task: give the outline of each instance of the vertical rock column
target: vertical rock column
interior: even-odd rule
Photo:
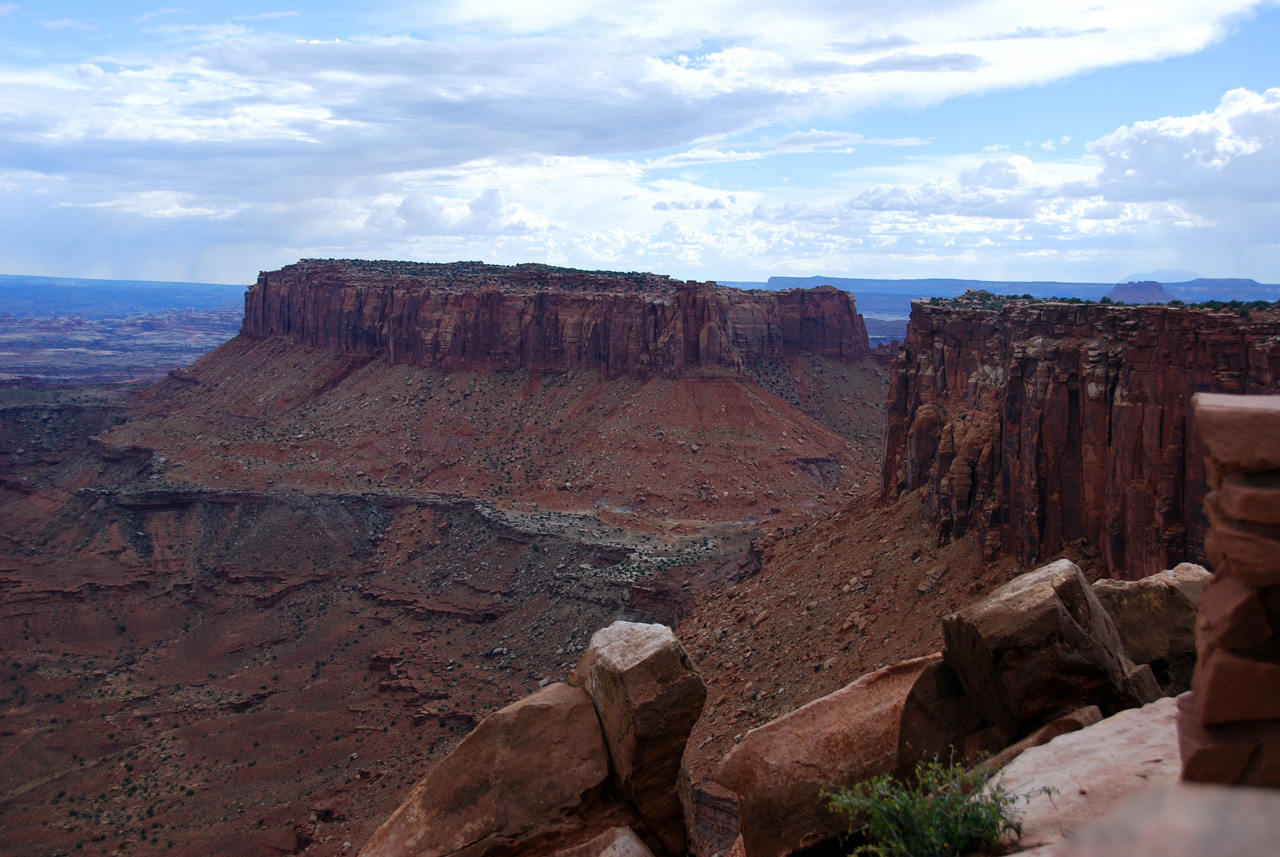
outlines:
[[[1211,530],[1205,544],[1215,573],[1204,590],[1196,631],[1198,660],[1190,694],[1179,699],[1178,728],[1184,780],[1280,787],[1280,396],[1242,396],[1198,393],[1194,398],[1195,417],[1209,452],[1209,495],[1205,502]]]

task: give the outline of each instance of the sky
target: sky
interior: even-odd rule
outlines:
[[[1056,0],[1052,3],[999,0],[644,0],[616,4],[577,0],[375,0],[294,4],[43,0],[39,3],[0,1],[0,274],[250,283],[258,274],[307,257],[544,263],[594,269],[655,271],[684,279],[763,280],[772,275],[1114,282],[1135,272],[1172,269],[1280,284],[1280,3],[1251,0]]]

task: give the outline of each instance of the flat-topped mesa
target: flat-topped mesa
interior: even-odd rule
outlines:
[[[1280,390],[1280,326],[1274,309],[1252,316],[1194,308],[1013,301],[996,308],[952,304],[914,303],[906,340],[893,366],[887,409],[882,491],[887,498],[928,485],[929,512],[941,537],[973,535],[989,557],[1004,553],[1027,563],[1050,558],[1077,539],[1096,545],[1112,575],[1134,579],[1204,557],[1205,448],[1189,422],[1190,400],[1194,392],[1265,393]]]
[[[446,264],[305,260],[277,271],[262,273],[247,294],[243,333],[255,339],[281,335],[311,345],[403,363],[449,369],[484,367],[552,372],[594,368],[610,375],[677,375],[686,369],[720,367],[736,371],[759,359],[780,359],[808,352],[849,363],[871,355],[865,326],[851,296],[830,286],[779,291],[742,291],[710,283],[682,282],[655,274],[583,271],[532,264],[503,266],[472,262]]]

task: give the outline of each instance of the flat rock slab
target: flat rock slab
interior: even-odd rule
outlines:
[[[1034,794],[1028,803],[1020,802],[1018,808],[1024,829],[1019,845],[1026,849],[1056,843],[1095,819],[1111,814],[1120,802],[1156,786],[1175,783],[1180,776],[1181,765],[1175,721],[1176,699],[1164,698],[1141,708],[1127,710],[1080,730],[1058,736],[1045,745],[1028,749],[998,774],[992,782],[1012,794],[1023,794],[1047,787],[1055,790],[1052,795]]]
[[[1126,802],[1111,815],[1082,827],[1071,841],[1062,843],[1050,853],[1053,857],[1258,857],[1280,853],[1280,791],[1245,787],[1178,784],[1157,787]]]

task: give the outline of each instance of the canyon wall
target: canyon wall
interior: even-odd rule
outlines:
[[[305,260],[277,271],[263,273],[247,294],[243,333],[254,338],[285,336],[305,344],[370,356],[387,356],[392,362],[451,369],[486,367],[554,372],[593,368],[609,375],[677,375],[690,368],[723,367],[736,371],[759,359],[778,359],[810,352],[848,363],[871,355],[865,326],[850,295],[831,287],[777,291],[741,291],[708,283],[680,282],[654,274],[580,271],[532,264],[504,266],[467,262],[448,264]]]
[[[1280,390],[1280,322],[1194,308],[1013,301],[995,310],[919,302],[914,305],[906,340],[893,365],[887,410],[882,492],[887,499],[927,485],[929,515],[941,539],[972,534],[988,558],[1007,553],[1025,564],[1045,560],[1079,539],[1096,547],[1113,576],[1133,579],[1204,557],[1205,449],[1190,420],[1190,398],[1196,392],[1262,393]]]

